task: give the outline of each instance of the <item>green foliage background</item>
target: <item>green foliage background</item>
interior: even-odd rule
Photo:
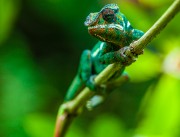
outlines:
[[[116,3],[120,6],[120,10],[125,14],[135,28],[147,31],[151,26],[169,6],[173,2],[170,0],[93,0],[83,0],[16,0],[0,0],[0,107],[0,137],[48,137],[53,136],[53,133],[56,115],[59,105],[63,102],[63,98],[70,83],[76,73],[81,52],[85,49],[91,49],[97,40],[89,35],[86,28],[83,24],[87,15],[91,12],[99,11],[106,3]],[[127,70],[131,77],[131,81],[114,91],[102,105],[92,111],[86,111],[74,121],[68,133],[67,137],[162,137],[180,137],[180,52],[180,29],[179,25],[180,17],[178,14],[145,51],[144,55],[140,56],[137,62],[128,67]]]

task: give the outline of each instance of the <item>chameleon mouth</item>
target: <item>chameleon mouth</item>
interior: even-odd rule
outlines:
[[[123,27],[121,25],[117,24],[109,24],[107,25],[102,25],[90,26],[89,25],[88,30],[97,29],[107,29],[105,28],[110,29],[116,29],[122,31],[123,31]]]
[[[102,40],[102,41],[106,41],[106,39],[101,36],[97,34],[94,34],[94,36]]]

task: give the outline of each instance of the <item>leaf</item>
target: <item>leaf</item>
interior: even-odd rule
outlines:
[[[5,134],[9,134],[5,136],[7,137],[11,137],[12,135],[20,137],[25,136],[24,130],[22,126],[22,120],[25,115],[30,112],[33,111],[38,108],[41,104],[42,99],[40,98],[39,97],[39,92],[41,88],[40,84],[41,82],[40,75],[38,69],[36,68],[34,63],[31,57],[27,44],[24,39],[22,39],[21,35],[20,35],[16,33],[16,35],[8,41],[5,45],[1,47],[0,54],[0,81],[1,87],[0,85],[1,94],[0,98],[1,102],[1,106],[0,110],[1,120],[3,120],[3,124],[5,127],[5,131],[1,131]],[[12,133],[16,133],[15,135]]]
[[[54,128],[55,121],[54,120],[52,117],[44,114],[31,114],[27,116],[26,117],[24,121],[24,127],[26,131],[29,135],[31,137],[51,137],[53,136]]]
[[[152,1],[148,0],[139,0],[139,2],[145,5],[153,7],[157,7],[167,3],[169,4],[171,1],[172,0],[150,0]]]
[[[68,131],[66,137],[85,137],[86,136],[87,137],[88,136],[86,132],[85,132],[83,128],[81,128],[76,124],[75,124],[71,126]]]
[[[130,76],[131,80],[132,81],[136,82],[140,81],[144,81],[152,78],[157,76],[161,71],[161,61],[159,57],[160,56],[158,56],[150,51],[149,50],[145,50],[144,54],[141,56],[139,56],[136,62],[126,68],[126,70]]]
[[[180,99],[180,92],[179,94],[180,88],[180,84],[179,86],[180,81],[168,75],[163,75],[165,76],[162,76],[158,84],[156,86],[154,91],[152,87],[147,94],[149,95],[148,99],[149,99],[148,105],[146,110],[145,111],[145,116],[142,122],[140,123],[136,133],[139,135],[149,137],[159,136],[166,137],[174,137],[178,134],[179,130],[180,117],[180,110],[179,106],[180,102],[179,97]]]
[[[133,27],[137,29],[139,29],[145,32],[148,28],[149,29],[152,23],[150,22],[152,22],[152,18],[149,18],[149,16],[147,16],[147,12],[144,12],[146,11],[142,8],[139,8],[137,5],[132,2],[126,1],[121,1],[117,0],[116,2],[119,6],[120,8],[120,12],[122,12],[127,18],[130,22]]]
[[[98,116],[100,117],[96,117],[96,119],[92,124],[90,128],[91,134],[91,136],[96,137],[122,137],[120,136],[125,137],[127,136],[127,134],[124,127],[123,126],[123,125],[119,119],[112,115],[109,115],[106,114],[102,115]]]

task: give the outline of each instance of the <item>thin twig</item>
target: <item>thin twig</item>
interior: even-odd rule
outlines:
[[[74,115],[76,115],[78,110],[87,103],[85,102],[90,99],[94,94],[94,92],[89,90],[87,87],[83,89],[82,92],[75,97],[75,99],[66,103],[61,106],[57,117],[56,129],[55,133],[55,137],[64,137],[65,133],[66,132],[68,127],[73,119]],[[146,46],[149,43],[159,34],[175,15],[179,12],[180,8],[180,0],[175,0],[171,6],[168,9],[161,17],[141,38],[130,45],[128,50],[125,53],[127,56],[133,53],[138,55],[142,53],[142,51]],[[109,77],[110,77],[119,69],[123,67],[123,66],[118,63],[114,63],[116,64],[112,64],[105,68],[95,79],[95,83],[100,84],[107,81]]]

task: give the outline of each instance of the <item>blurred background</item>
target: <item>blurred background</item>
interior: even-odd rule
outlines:
[[[89,35],[86,28],[83,23],[90,12],[98,12],[105,4],[112,3],[116,3],[120,6],[120,11],[124,13],[134,28],[142,30],[146,32],[170,5],[172,0],[94,0],[0,0],[0,137],[52,137],[53,135],[57,111],[64,98],[67,89],[76,73],[81,53],[84,49],[91,49],[98,40]],[[107,99],[103,104],[91,111],[86,111],[74,121],[66,137],[166,137],[180,137],[180,29],[179,25],[180,19],[180,15],[177,15],[157,37],[152,42],[145,50],[144,54],[138,58],[137,62],[128,67],[127,70],[131,78],[130,82],[115,90]]]

